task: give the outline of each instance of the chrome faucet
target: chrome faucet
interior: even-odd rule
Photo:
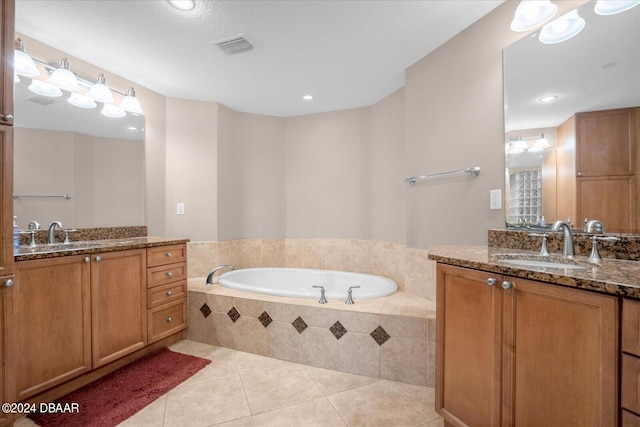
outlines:
[[[62,229],[62,223],[59,221],[53,221],[49,227],[48,232],[48,243],[51,244],[55,243],[55,232],[56,228],[58,229]]]
[[[352,289],[356,288],[360,288],[360,285],[355,285],[357,286],[352,286],[348,288],[348,296],[346,302],[345,300],[345,304],[354,304],[354,301],[352,295]]]
[[[222,269],[227,268],[231,271],[234,270],[234,267],[230,265],[222,265],[213,269],[207,276],[205,285],[212,285],[213,283],[213,277],[215,273]]]
[[[563,235],[563,241],[564,245],[563,248],[563,255],[569,258],[574,258],[574,253],[573,234],[570,226],[568,222],[560,220],[556,220],[550,230],[558,232],[562,227]]]
[[[597,220],[590,220],[585,223],[584,231],[588,233],[593,233],[602,234],[606,232],[604,226],[601,221]]]

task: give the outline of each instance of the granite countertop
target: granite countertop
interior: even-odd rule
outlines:
[[[507,248],[484,246],[458,246],[434,245],[428,249],[428,258],[440,263],[469,268],[576,288],[632,298],[640,299],[640,262],[636,261],[613,259],[604,259],[596,263],[590,262],[586,256],[577,256],[571,260],[556,254],[544,257],[540,256],[537,251],[531,251]],[[541,260],[554,263],[569,264],[568,268],[556,267],[523,266],[504,263],[507,259],[518,260]],[[570,268],[576,265],[583,268]]]
[[[18,251],[14,255],[14,260],[18,262],[28,260],[50,258],[75,255],[80,255],[109,252],[133,249],[142,249],[151,247],[181,244],[187,243],[190,239],[181,239],[161,237],[148,237],[126,237],[113,239],[91,240],[72,242],[68,244],[61,243],[51,244],[40,244],[33,248],[24,245],[20,246]]]

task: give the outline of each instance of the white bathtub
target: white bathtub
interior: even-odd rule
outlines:
[[[397,291],[397,284],[392,280],[385,277],[365,274],[328,270],[293,268],[250,268],[230,271],[221,275],[217,283],[223,286],[239,290],[278,296],[320,299],[320,289],[311,286],[324,286],[327,299],[335,299],[346,300],[348,288],[352,286],[361,286],[352,290],[353,300],[377,298],[390,295]]]

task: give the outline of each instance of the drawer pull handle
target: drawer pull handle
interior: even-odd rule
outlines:
[[[172,253],[170,252],[169,252],[165,255],[170,258],[172,257]]]
[[[171,291],[167,291],[166,294],[168,296],[172,296],[173,294],[173,292]]]
[[[502,286],[502,288],[506,290],[510,289],[513,285],[513,283],[509,281],[503,281]]]
[[[14,282],[12,279],[7,279],[5,282],[5,286],[8,287],[9,287],[13,286]]]
[[[173,321],[172,317],[168,317],[167,320],[168,323],[171,323]]]
[[[494,286],[496,283],[497,282],[495,278],[490,277],[490,278],[487,279],[486,284],[490,286]]]
[[[90,261],[90,256],[89,258],[88,256],[84,258],[84,262],[87,263],[91,262]]]
[[[96,256],[95,260],[98,262],[99,262],[103,259],[99,256]]]
[[[174,274],[170,271],[166,273],[168,274],[167,275],[168,277],[172,277],[173,275]]]

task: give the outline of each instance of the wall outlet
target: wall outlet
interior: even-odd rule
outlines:
[[[501,200],[501,192],[500,188],[495,190],[490,190],[490,209],[493,210],[498,210],[502,209]]]
[[[177,205],[177,209],[176,211],[177,215],[184,215],[185,213],[185,203],[183,202],[178,202]]]

